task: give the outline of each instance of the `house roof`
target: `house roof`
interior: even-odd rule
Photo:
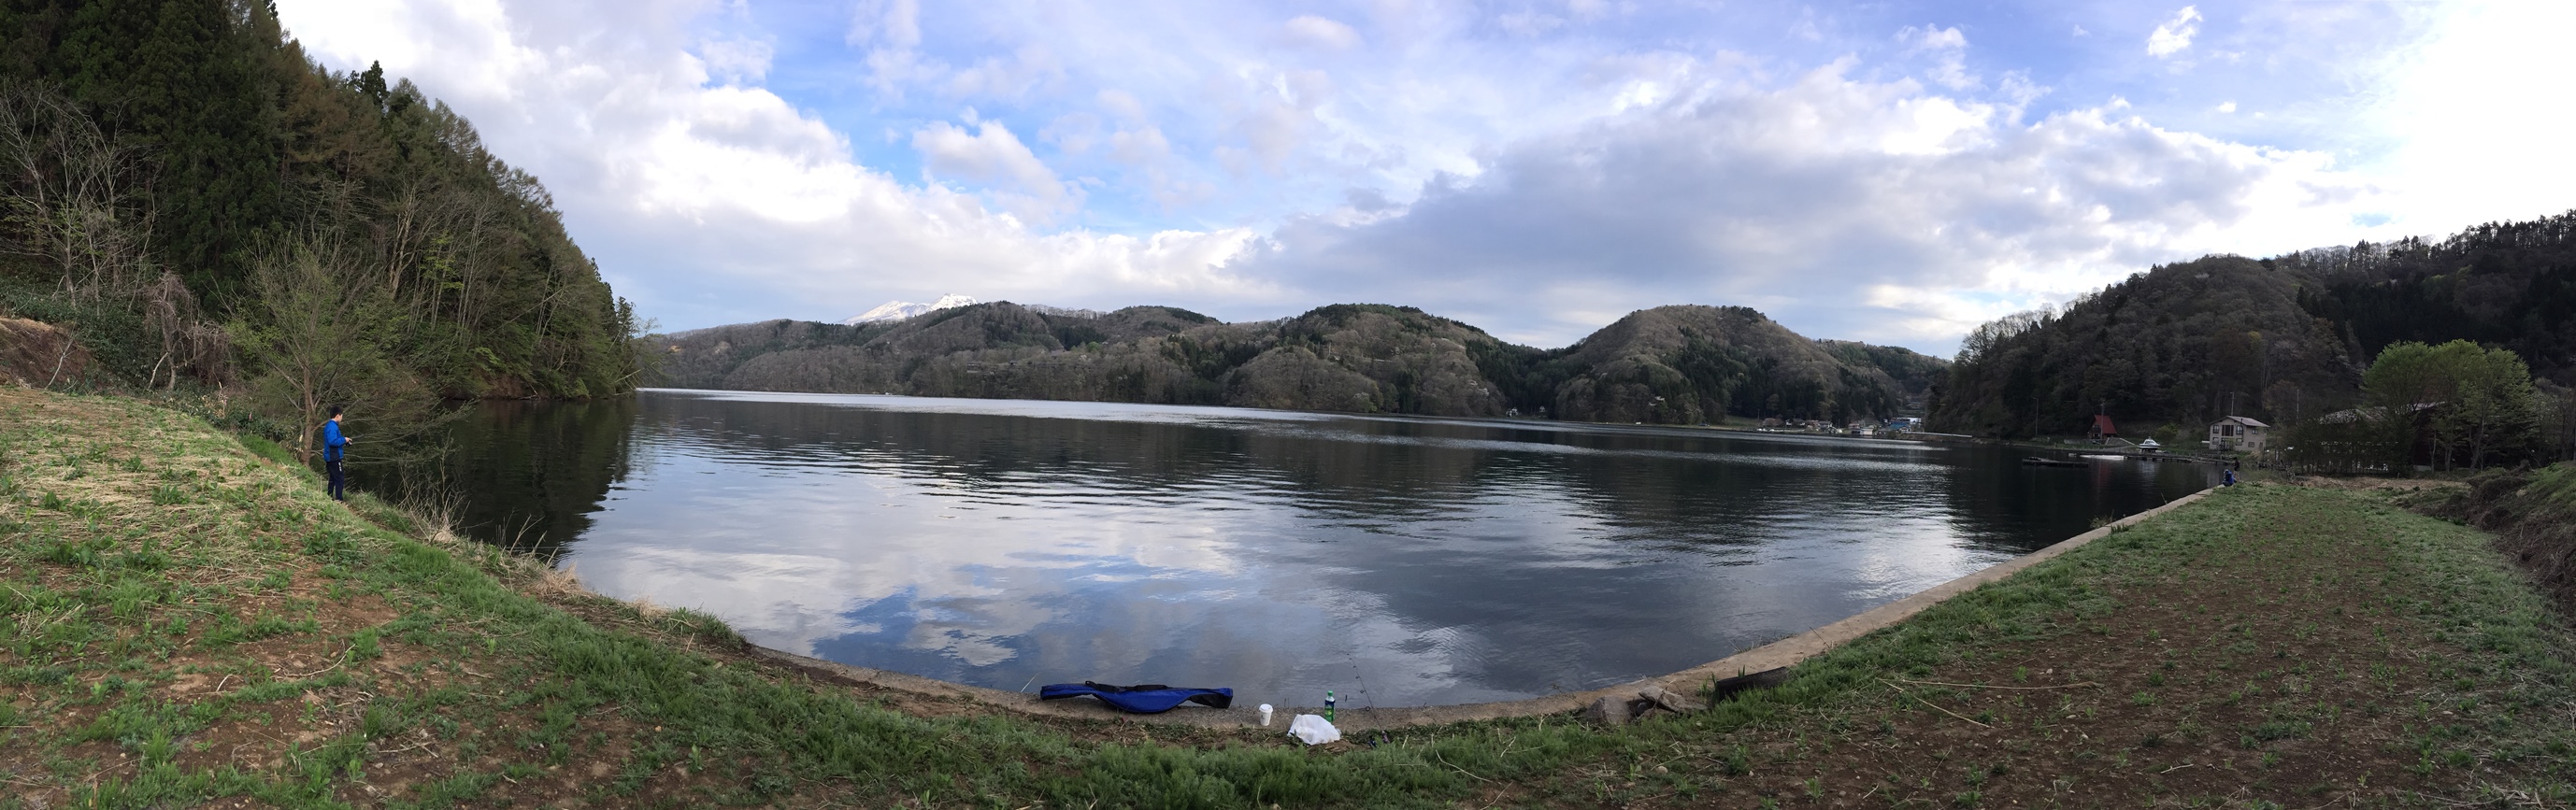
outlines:
[[[2232,423],[2259,428],[2269,428],[2270,426],[2260,421],[2248,417],[2236,416],[2230,416],[2212,424],[2221,424]]]

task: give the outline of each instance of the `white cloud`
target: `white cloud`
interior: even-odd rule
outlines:
[[[1335,94],[1335,87],[1327,73],[1314,70],[1298,70],[1272,75],[1268,90],[1252,101],[1252,108],[1237,121],[1236,129],[1262,168],[1275,172],[1280,170],[1290,155],[1303,147],[1320,124],[1316,114],[1318,107]]]
[[[2146,51],[2151,56],[2166,57],[2189,48],[2203,18],[2194,6],[2185,6],[2170,20],[2157,26],[2147,40]]]
[[[1110,136],[1111,156],[1117,161],[1132,165],[1142,165],[1154,162],[1170,154],[1171,146],[1159,128],[1150,125],[1134,131],[1120,130]]]
[[[2399,191],[2392,227],[2402,233],[2436,234],[2483,222],[2530,218],[2576,209],[2576,158],[2564,145],[2576,127],[2576,108],[2539,99],[2554,98],[2553,82],[2576,73],[2576,54],[2561,43],[2563,32],[2576,29],[2576,5],[2561,3],[2475,3],[2459,6],[2436,25],[2421,48],[2406,51],[2388,67],[2391,74],[2366,122],[2396,147],[2372,168]]]
[[[1012,212],[994,211],[974,194],[936,183],[913,186],[852,160],[847,138],[765,89],[712,84],[706,62],[688,53],[687,15],[624,6],[513,15],[496,4],[343,4],[288,0],[280,12],[315,56],[340,68],[377,59],[481,124],[494,151],[544,177],[577,236],[620,290],[652,311],[686,310],[696,315],[680,327],[777,316],[788,306],[814,307],[814,318],[887,298],[965,291],[980,297],[1046,301],[1162,299],[1178,295],[1254,301],[1277,295],[1276,285],[1227,273],[1221,266],[1254,235],[1240,228],[1125,234],[1031,228],[1032,218],[1078,204],[1081,191],[1062,182],[1000,121],[982,121],[969,130],[940,122],[916,129],[914,143],[934,174],[995,183],[994,199]],[[881,9],[892,22],[867,34],[876,42],[908,40],[907,3]],[[627,20],[617,47],[592,48],[598,18]],[[387,30],[412,32],[407,39],[385,40]]]
[[[988,184],[1006,184],[1020,193],[1012,197],[1014,211],[1028,219],[1046,221],[1080,203],[1081,192],[1078,187],[1069,187],[1005,126],[995,121],[976,122],[974,134],[946,122],[935,122],[912,133],[912,144],[922,155],[928,173],[965,178]]]
[[[1146,114],[1141,102],[1132,94],[1113,88],[1101,90],[1097,95],[1102,108],[1124,119],[1133,120],[1143,119]]]
[[[946,79],[945,89],[949,96],[956,98],[992,97],[997,98],[1017,98],[1032,92],[1044,90],[1063,79],[1064,70],[1060,60],[1052,49],[1042,44],[1021,46],[1006,58],[986,58],[969,67],[957,71]]]
[[[854,7],[844,41],[850,46],[867,48],[866,63],[870,69],[869,84],[889,96],[901,97],[903,87],[917,80],[945,72],[942,66],[925,64],[916,50],[921,41],[918,0],[861,0]]]
[[[1978,78],[1966,70],[1965,53],[1968,43],[1963,33],[1957,28],[1909,27],[1899,31],[1898,39],[1907,44],[1909,52],[1930,55],[1935,62],[1928,75],[1937,83],[1954,90],[1963,90],[1978,86]]]
[[[2222,103],[2214,107],[2216,111],[2223,114],[2234,114],[2238,109],[2237,103],[2231,100]]]
[[[1899,38],[1918,48],[1927,50],[1962,49],[1968,45],[1963,33],[1954,26],[1949,28],[1920,28],[1908,27],[1900,32]]]
[[[1764,309],[1800,332],[1940,347],[1975,323],[2002,311],[2069,296],[2153,263],[2268,244],[2281,249],[2333,242],[2371,188],[2337,172],[2327,155],[2256,148],[2163,128],[2105,109],[2077,110],[2018,125],[1996,105],[1930,94],[1911,82],[1851,79],[1836,65],[1774,90],[1733,86],[1689,88],[1693,100],[1515,145],[1491,158],[1479,179],[1428,184],[1404,215],[1353,225],[1306,219],[1281,230],[1271,249],[1245,258],[1246,272],[1308,279],[1324,290],[1368,291],[1370,300],[1444,300],[1452,317],[1524,311],[1528,301],[1544,301],[1549,320],[1498,330],[1515,339],[1558,346],[1626,310],[1675,302],[1744,303]]]
[[[1039,131],[1038,136],[1041,141],[1055,144],[1064,155],[1080,155],[1088,152],[1100,138],[1101,123],[1098,117],[1083,111],[1060,116]]]
[[[1565,26],[1568,21],[1562,17],[1537,11],[1517,11],[1504,14],[1496,18],[1497,25],[1506,31],[1522,37],[1536,36]]]
[[[711,75],[725,82],[739,84],[754,84],[764,80],[774,57],[774,47],[768,40],[748,39],[707,40],[700,45],[699,54]]]
[[[1337,50],[1347,50],[1361,45],[1361,38],[1357,31],[1349,25],[1324,17],[1313,15],[1303,15],[1288,20],[1283,26],[1283,33],[1290,42],[1306,46]]]
[[[2218,250],[2252,254],[2456,227],[2461,216],[2523,217],[2566,208],[2576,177],[2549,138],[2572,127],[2525,79],[2576,73],[2542,33],[2576,27],[2558,8],[2466,6],[2419,55],[2412,35],[2329,36],[2137,81],[2028,58],[2021,42],[1981,23],[1855,28],[1856,11],[1749,14],[1737,42],[1721,30],[1622,30],[1660,12],[1628,3],[1367,3],[1343,19],[1149,0],[932,5],[880,0],[818,12],[783,6],[717,20],[705,0],[406,0],[358,5],[285,0],[288,24],[336,68],[379,59],[473,117],[497,152],[541,175],[618,289],[677,327],[784,316],[837,318],[877,301],[955,293],[1082,306],[1173,303],[1232,317],[1271,317],[1342,299],[1414,304],[1528,341],[1558,346],[1633,308],[1676,302],[1752,304],[1813,335],[1899,340],[1937,351],[1978,317],[2066,295],[2151,264]],[[2224,15],[2245,34],[2406,30],[2437,14],[2302,7]],[[2182,59],[2205,22],[2195,6],[2173,13],[2148,41],[2152,56]],[[2366,122],[2308,91],[2326,84],[2381,103]],[[1517,38],[1498,11],[1524,12],[1543,43]],[[2351,67],[2365,54],[2410,54],[2379,73]],[[2220,139],[2175,129],[2177,120],[2232,128]],[[2330,77],[2302,85],[2265,83],[2291,71]],[[776,15],[808,13],[802,35]],[[2360,132],[2336,142],[2303,133]]]
[[[917,0],[862,0],[853,7],[852,19],[845,40],[852,45],[875,45],[898,49],[910,49],[920,44],[919,11]]]

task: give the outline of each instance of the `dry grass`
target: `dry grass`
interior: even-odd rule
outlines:
[[[0,784],[0,806],[585,807],[750,805],[975,807],[1600,806],[2426,806],[2523,800],[2568,804],[2576,703],[2568,633],[2466,528],[2399,512],[2379,492],[2245,486],[2123,531],[1800,666],[1783,688],[1609,732],[1551,717],[1432,728],[1299,750],[1277,735],[1021,720],[978,706],[824,684],[750,664],[722,622],[689,611],[614,602],[581,592],[575,575],[457,539],[436,509],[406,513],[363,497],[345,507],[322,497],[309,471],[264,461],[188,417],[125,400],[0,390]]]

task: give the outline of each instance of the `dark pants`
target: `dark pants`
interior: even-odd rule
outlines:
[[[331,459],[326,461],[328,477],[328,492],[330,497],[336,500],[344,500],[344,494],[346,477],[343,467],[343,461],[339,459]]]

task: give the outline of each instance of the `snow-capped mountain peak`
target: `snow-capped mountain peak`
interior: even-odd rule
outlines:
[[[880,321],[906,319],[933,311],[971,305],[980,303],[972,297],[955,294],[948,294],[928,304],[898,301],[890,301],[859,315],[842,321],[843,325],[855,325]]]

